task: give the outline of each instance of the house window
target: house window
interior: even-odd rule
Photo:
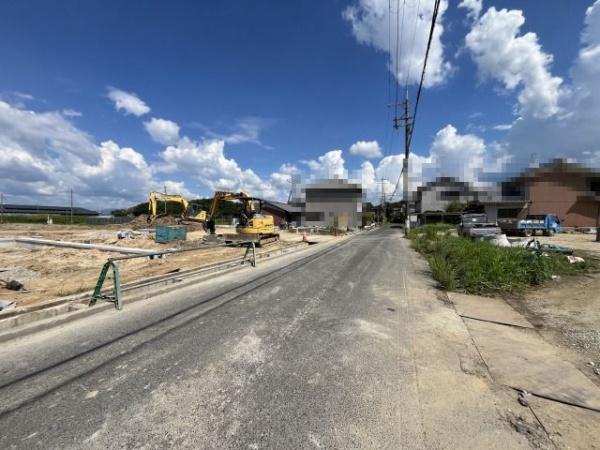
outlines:
[[[594,193],[596,196],[600,196],[600,178],[592,178],[590,181],[590,191]]]
[[[521,210],[520,208],[499,208],[497,212],[497,217],[500,218],[517,218]]]
[[[460,198],[460,192],[456,191],[441,191],[440,196],[441,200],[446,201],[450,201],[459,200]]]
[[[307,212],[306,215],[306,220],[309,221],[323,221],[324,219],[324,213],[322,212]]]
[[[504,182],[501,187],[502,196],[509,197],[521,197],[523,194],[523,187],[521,183],[517,182]]]

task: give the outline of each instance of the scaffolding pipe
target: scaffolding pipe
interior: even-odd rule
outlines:
[[[107,252],[116,252],[126,254],[131,254],[147,256],[150,255],[158,253],[153,250],[144,250],[135,248],[121,247],[109,245],[97,244],[91,244],[74,242],[60,241],[36,238],[18,237],[13,240],[18,243],[37,245],[44,245],[69,248],[106,251]]]

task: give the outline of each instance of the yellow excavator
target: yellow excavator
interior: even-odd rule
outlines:
[[[214,195],[213,200],[209,212],[201,211],[198,216],[205,214],[206,228],[209,233],[215,235],[215,223],[214,218],[220,202],[225,201],[238,200],[242,202],[242,211],[239,217],[239,222],[236,228],[236,234],[227,234],[221,236],[227,242],[233,242],[237,240],[251,239],[256,240],[259,245],[261,245],[279,240],[279,234],[275,233],[273,216],[267,215],[263,215],[257,212],[256,203],[260,205],[261,199],[254,198],[249,194],[245,192],[236,192],[216,191]]]
[[[181,205],[182,209],[181,215],[180,217],[182,221],[191,221],[205,223],[206,221],[206,212],[204,211],[197,212],[192,209],[188,200],[182,196],[177,194],[169,194],[157,192],[151,192],[149,196],[149,215],[147,220],[149,224],[153,223],[157,218],[165,216],[166,213],[158,214],[158,202],[160,201],[177,203]]]

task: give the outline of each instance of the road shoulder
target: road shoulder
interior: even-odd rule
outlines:
[[[513,398],[520,396],[520,402],[515,408],[531,411],[555,446],[559,448],[600,448],[594,441],[595,435],[600,427],[600,389],[572,364],[563,358],[561,351],[542,338],[528,320],[501,299],[448,293],[448,297],[463,320],[494,382],[514,391]]]
[[[414,348],[415,364],[417,369],[423,425],[428,444],[435,448],[552,448],[552,443],[531,411],[516,412],[519,406],[502,387],[495,384],[465,324],[442,292],[436,289],[430,276],[428,266],[423,259],[409,248],[409,243],[404,240],[404,245],[410,256],[411,276],[407,277],[406,296],[410,304],[409,308],[415,328],[412,344]]]

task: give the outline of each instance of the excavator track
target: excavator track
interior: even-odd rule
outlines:
[[[279,241],[280,237],[276,232],[272,234],[244,235],[245,234],[223,234],[217,235],[219,239],[226,243],[231,244],[238,242],[254,241],[256,246],[260,247]]]
[[[280,236],[278,235],[280,234],[270,234],[266,235],[260,235],[258,241],[258,246],[262,246],[273,243],[279,241]]]

